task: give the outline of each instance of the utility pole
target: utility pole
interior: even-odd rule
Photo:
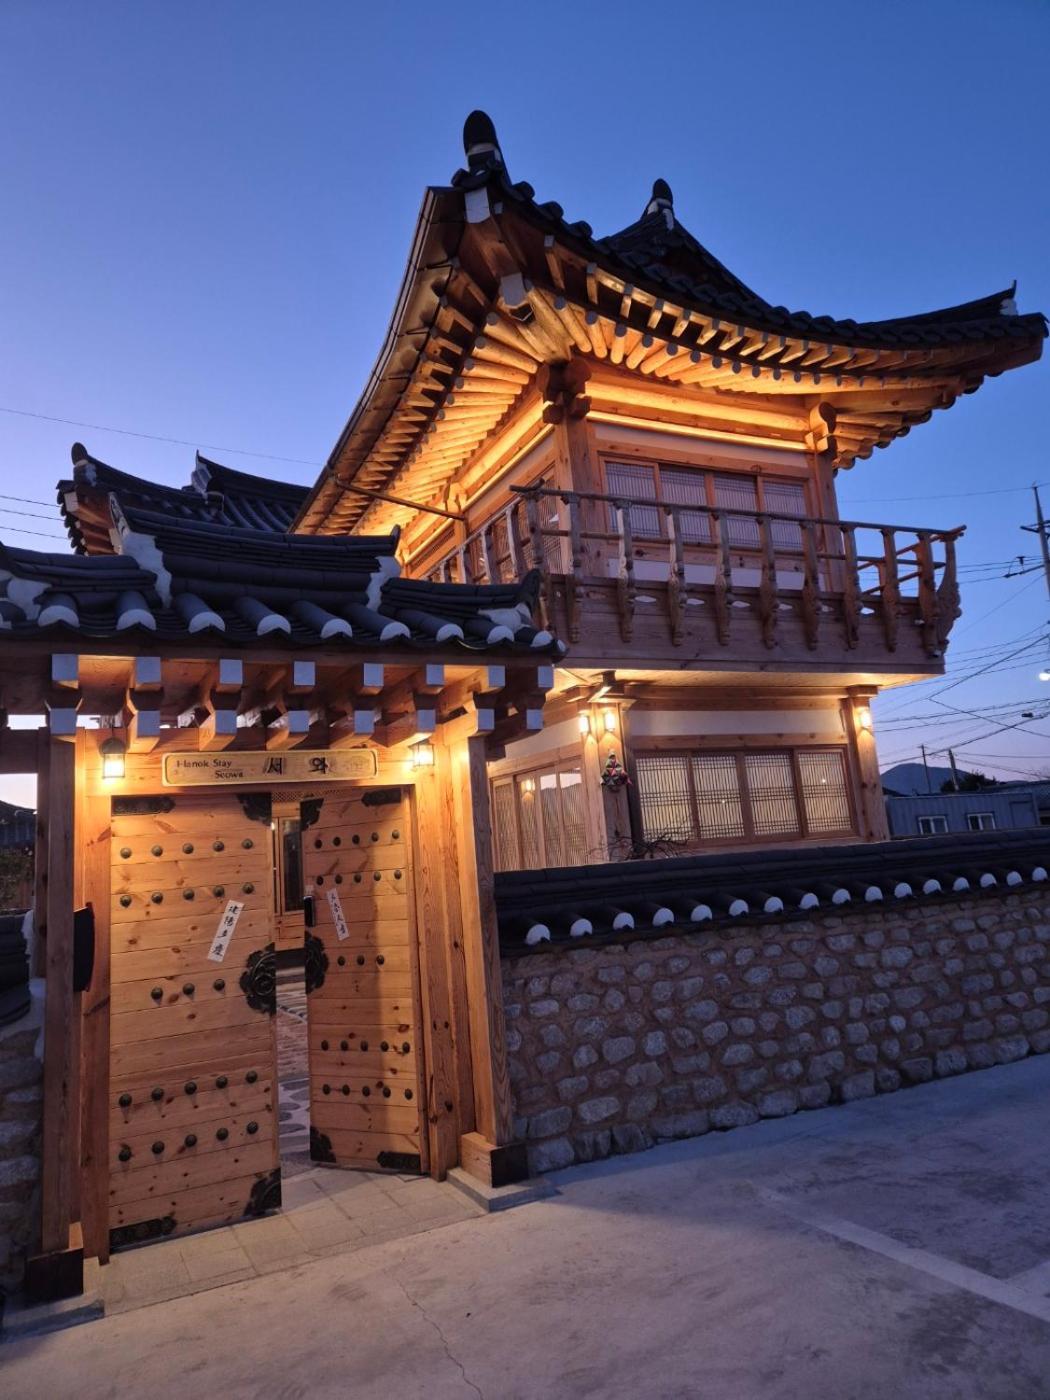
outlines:
[[[1021,526],[1025,531],[1037,534],[1040,540],[1042,559],[1048,595],[1050,598],[1050,531],[1044,518],[1041,505],[1038,486],[1033,485],[1036,509],[1036,524],[1032,526]]]
[[[922,758],[926,779],[927,793],[932,795],[932,790],[925,746],[924,744],[920,744]]]
[[[953,750],[949,747],[948,754],[954,788],[956,792],[960,791],[959,777],[955,758]]]

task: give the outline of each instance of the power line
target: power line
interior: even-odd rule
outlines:
[[[23,504],[30,504],[55,507],[56,501],[50,501],[47,502],[25,497],[0,493],[0,500],[9,500],[16,501]]]
[[[1045,629],[1040,628],[1040,636],[1026,642],[1015,650],[1001,654],[992,655],[990,660],[931,692],[927,691],[920,697],[900,697],[906,702],[920,698],[924,702],[955,688],[990,671],[1011,669],[1004,664],[1025,652],[1044,646],[1046,641]],[[915,683],[917,685],[929,684],[929,681]],[[943,678],[931,678],[929,680],[939,680]]]
[[[901,496],[878,498],[854,498],[853,504],[889,503],[903,501],[951,500],[1025,492],[1032,488],[1027,487],[999,488],[968,492],[942,492],[930,495]],[[1044,488],[1050,483],[1039,483]]]
[[[55,512],[45,515],[38,512],[25,511],[8,506],[0,506],[0,512],[26,518],[54,521],[55,517]],[[18,499],[16,498],[6,498],[9,499]]]
[[[49,534],[37,530],[14,526],[8,526],[4,530],[14,533],[20,533],[50,540],[56,543],[68,543],[68,538],[64,535],[59,535]]]
[[[171,437],[79,421],[0,405],[0,412],[49,422],[165,443],[190,447],[201,450],[239,455],[260,459],[319,468],[323,463],[312,460],[294,458],[248,450],[178,439]]]

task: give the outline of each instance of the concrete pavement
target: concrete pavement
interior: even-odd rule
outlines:
[[[549,1200],[316,1261],[0,1349],[0,1391],[9,1400],[76,1394],[78,1398],[211,1396],[373,1400],[598,1397],[727,1400],[1050,1400],[1050,1117],[1049,1055],[900,1093],[570,1170],[552,1178],[560,1193]]]

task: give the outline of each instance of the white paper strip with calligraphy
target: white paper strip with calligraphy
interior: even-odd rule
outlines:
[[[228,947],[236,928],[237,923],[244,907],[243,903],[231,899],[227,904],[212,942],[208,955],[208,959],[218,963],[224,960]]]
[[[338,940],[343,941],[349,937],[349,928],[342,907],[338,891],[333,888],[326,892],[327,899],[331,912]]]

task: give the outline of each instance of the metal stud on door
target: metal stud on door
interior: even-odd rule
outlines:
[[[421,1058],[417,1048],[418,1008],[414,951],[414,920],[410,895],[407,805],[400,789],[370,789],[326,797],[304,843],[311,1133],[313,1159],[337,1165],[404,1172],[421,1170]]]

